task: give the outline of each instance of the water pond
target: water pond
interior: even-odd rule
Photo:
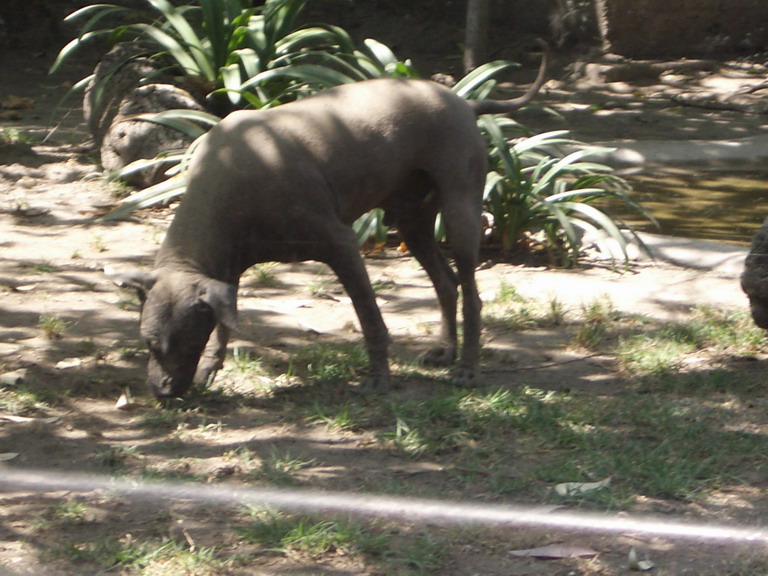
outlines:
[[[667,170],[655,173],[646,172],[626,177],[634,189],[633,195],[659,222],[660,230],[636,215],[622,213],[623,217],[637,230],[659,233],[672,236],[723,241],[739,244],[748,244],[763,221],[768,215],[768,172],[732,172],[687,170]]]

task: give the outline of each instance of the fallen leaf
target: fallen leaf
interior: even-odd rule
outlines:
[[[542,559],[586,558],[591,558],[597,556],[598,552],[590,548],[585,547],[561,544],[555,544],[542,547],[528,549],[511,551],[510,554],[517,557],[528,557]]]
[[[9,422],[18,423],[41,422],[47,424],[52,424],[58,421],[60,417],[35,418],[0,414],[0,420],[9,421]]]
[[[584,483],[576,482],[572,482],[562,483],[555,486],[555,491],[558,495],[563,496],[583,495],[606,487],[611,483],[611,476],[601,481]]]
[[[7,461],[11,460],[15,458],[20,454],[17,453],[0,453],[0,461]]]
[[[639,560],[637,553],[634,547],[630,549],[628,560],[628,565],[631,570],[640,571],[649,571],[655,568],[655,564],[649,560]]]
[[[14,371],[5,373],[0,376],[0,385],[9,386],[14,386],[18,385],[22,383],[26,377],[27,371],[26,369],[19,369]]]
[[[58,362],[55,366],[55,369],[62,370],[79,367],[82,363],[81,358],[69,358]]]
[[[129,411],[137,409],[142,407],[142,404],[134,402],[131,395],[129,388],[126,387],[123,392],[118,399],[115,405],[115,409],[123,411]]]

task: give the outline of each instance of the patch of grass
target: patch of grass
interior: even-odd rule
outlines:
[[[262,359],[254,356],[249,352],[238,347],[237,346],[234,350],[231,361],[232,365],[240,375],[251,376],[260,376],[265,374],[264,364]]]
[[[529,387],[513,389],[458,391],[421,400],[401,401],[385,406],[390,419],[379,434],[382,441],[406,455],[420,459],[437,458],[456,465],[454,479],[474,491],[502,494],[514,491],[516,498],[533,498],[603,509],[627,509],[639,495],[683,501],[695,500],[712,489],[734,481],[755,466],[768,466],[768,442],[762,434],[728,429],[736,408],[730,398],[707,398],[706,403],[664,394],[648,394],[628,389],[607,397],[578,392],[555,392]],[[560,482],[591,482],[609,477],[615,480],[606,490],[562,499],[551,491]]]
[[[333,344],[313,345],[298,353],[293,362],[294,366],[306,366],[306,378],[312,385],[319,385],[328,384],[333,385],[344,384],[360,379],[361,375],[367,369],[368,363],[367,352],[362,344],[355,343],[353,344]]]
[[[136,457],[139,453],[138,449],[134,446],[129,447],[125,446],[111,446],[103,449],[96,453],[94,457],[97,462],[104,466],[112,468],[119,468],[126,464],[126,462],[132,458]]]
[[[34,522],[34,529],[39,530],[62,529],[67,527],[75,526],[84,523],[87,517],[87,506],[82,502],[74,499],[59,502],[49,507],[45,513]]]
[[[117,302],[117,307],[123,310],[140,310],[140,304],[139,300],[137,296],[131,296],[126,298],[123,298]]]
[[[90,248],[94,251],[99,253],[104,252],[110,250],[106,242],[102,236],[98,234],[94,234],[89,243]]]
[[[687,355],[696,350],[696,346],[681,334],[675,331],[662,330],[654,334],[638,334],[621,340],[617,350],[619,357],[620,365],[631,374],[654,377],[659,378],[680,370]]]
[[[329,294],[341,292],[342,289],[338,281],[335,277],[329,276],[325,273],[321,272],[316,274],[315,279],[307,285],[307,289],[312,296],[319,297]]]
[[[215,548],[196,548],[168,539],[158,542],[134,540],[130,534],[121,539],[108,537],[85,542],[71,542],[48,551],[48,555],[53,559],[63,559],[92,564],[111,570],[118,567],[140,576],[176,576],[180,574],[187,576],[213,576],[225,574],[225,563],[217,559]]]
[[[391,280],[387,279],[383,279],[379,278],[379,279],[372,280],[371,284],[373,289],[375,293],[382,293],[394,290],[398,287],[395,282]]]
[[[0,144],[17,144],[21,143],[30,145],[35,143],[35,137],[16,128],[10,127],[0,128]]]
[[[621,319],[621,315],[615,308],[609,297],[605,297],[582,305],[581,322],[573,337],[573,343],[577,346],[591,350],[597,350],[605,343],[615,322]]]
[[[273,448],[270,453],[269,457],[262,460],[259,467],[251,475],[255,478],[272,484],[281,485],[295,485],[297,482],[294,476],[295,472],[315,465],[316,461],[313,459],[303,459],[292,456],[289,452],[280,452]]]
[[[135,347],[120,347],[117,351],[117,355],[120,360],[133,360],[142,355],[144,351],[143,348]]]
[[[42,261],[37,262],[26,262],[20,263],[20,267],[28,270],[35,274],[42,274],[53,273],[59,271],[59,267],[55,265],[48,262]]]
[[[164,406],[151,409],[142,414],[140,423],[142,427],[152,430],[169,430],[177,428],[190,417],[187,409],[180,407]]]
[[[495,328],[516,331],[540,327],[559,326],[565,322],[565,311],[561,302],[554,297],[545,302],[524,297],[509,283],[502,281],[495,297],[484,305],[483,318],[485,323]]]
[[[38,411],[46,411],[50,409],[48,398],[51,394],[50,390],[39,392],[23,388],[0,388],[0,412],[13,415],[20,416],[26,415]]]
[[[261,508],[252,508],[247,511],[247,525],[240,529],[240,534],[246,541],[259,544],[271,550],[285,554],[298,551],[315,555],[330,552],[348,554],[368,554],[381,555],[387,548],[389,537],[385,534],[380,534],[360,523],[347,519],[326,520],[305,516],[293,516]]]
[[[667,374],[679,372],[686,364],[686,360],[694,353],[704,351],[711,355],[750,355],[764,348],[767,341],[764,331],[755,326],[747,312],[724,311],[710,307],[697,307],[692,312],[691,318],[684,322],[666,324],[634,333],[620,339],[616,351],[622,368],[632,375],[658,378]]]
[[[260,287],[267,288],[272,288],[280,286],[280,281],[277,276],[276,271],[278,264],[272,262],[256,264],[247,270],[245,276],[249,284]]]
[[[50,340],[62,339],[66,331],[70,324],[60,316],[55,314],[42,314],[39,319],[38,324],[39,328],[43,331],[44,335]]]
[[[397,573],[402,573],[396,567],[406,570],[406,574],[432,574],[443,565],[447,544],[432,533],[426,531],[415,534],[410,534],[401,542],[391,547],[384,555],[384,559],[395,567],[393,571]]]
[[[184,482],[205,483],[208,479],[207,475],[194,473],[194,465],[199,463],[199,459],[193,458],[169,458],[159,463],[148,466],[140,470],[141,479],[145,481],[172,482]]]
[[[568,395],[557,398],[562,408],[558,421],[560,428],[570,431],[553,442],[551,431],[537,427],[526,432],[528,437],[537,437],[539,447],[546,446],[549,453],[546,465],[538,466],[534,474],[538,480],[550,486],[559,482],[592,481],[610,476],[616,480],[611,488],[594,496],[577,498],[581,503],[598,503],[601,508],[625,507],[639,494],[659,498],[688,501],[715,486],[734,480],[740,472],[755,465],[755,458],[765,461],[763,453],[768,447],[768,443],[762,435],[728,430],[725,424],[730,415],[726,407],[708,407],[673,397],[628,393],[616,397],[596,399],[586,395],[576,396]]]
[[[362,426],[361,420],[354,414],[355,410],[351,408],[349,402],[344,402],[330,406],[323,405],[318,398],[315,398],[307,418],[311,423],[322,423],[330,430],[359,430]]]

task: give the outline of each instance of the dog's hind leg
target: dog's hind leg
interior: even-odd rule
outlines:
[[[399,211],[396,218],[398,230],[408,248],[427,273],[435,288],[441,312],[440,346],[428,351],[423,358],[424,364],[436,366],[448,366],[455,361],[457,354],[457,324],[458,278],[440,249],[434,237],[434,229],[436,210],[434,203],[427,203],[417,206],[411,206],[409,210]]]
[[[453,372],[453,380],[459,385],[471,385],[476,377],[480,358],[481,312],[482,305],[478,292],[475,276],[475,271],[478,264],[480,247],[482,236],[482,183],[486,175],[478,173],[474,179],[466,179],[456,178],[448,187],[444,187],[441,202],[442,217],[453,255],[462,296],[463,328],[463,337],[462,350],[459,362]]]

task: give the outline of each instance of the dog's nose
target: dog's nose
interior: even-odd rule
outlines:
[[[158,382],[149,382],[151,388],[155,397],[158,399],[167,399],[177,397],[173,390],[173,379],[169,376],[165,376]]]

